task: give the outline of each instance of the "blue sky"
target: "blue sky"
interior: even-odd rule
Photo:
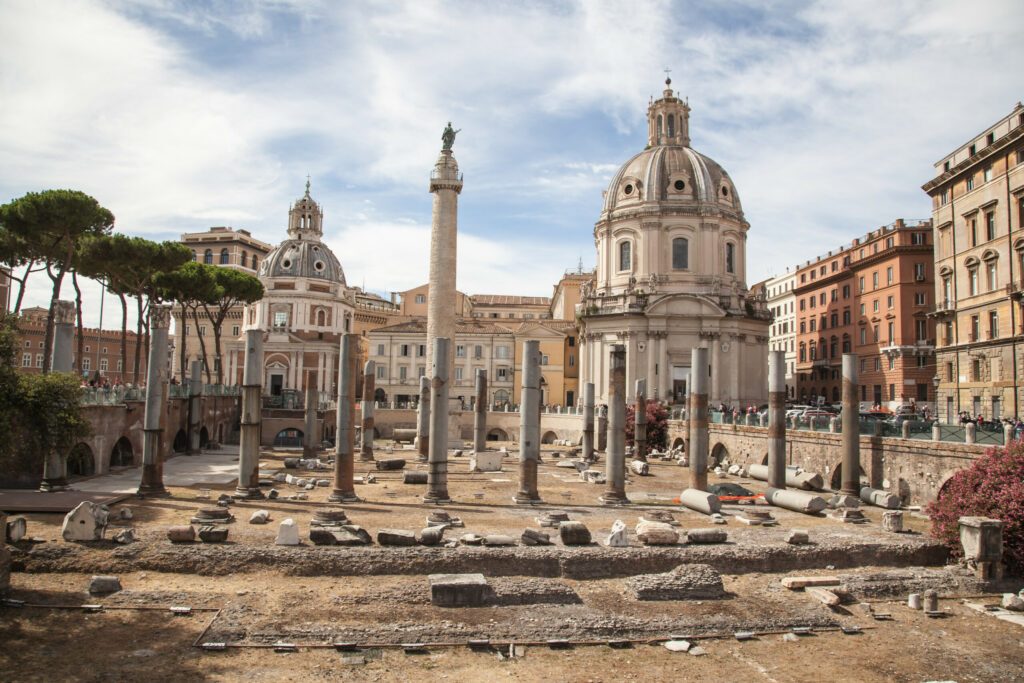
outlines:
[[[326,240],[340,258],[350,283],[380,292],[407,289],[426,280],[431,198],[426,187],[446,120],[461,128],[454,150],[466,179],[460,202],[459,288],[465,292],[547,295],[563,270],[595,262],[592,232],[605,186],[617,167],[645,146],[647,98],[661,92],[665,66],[672,69],[673,87],[690,100],[692,145],[730,171],[749,221],[748,282],[759,280],[898,218],[926,218],[931,210],[920,185],[933,176],[933,162],[1008,112],[1024,95],[1024,46],[1019,39],[1024,13],[1021,2],[599,2],[368,2],[257,0],[230,2],[4,0],[0,13],[0,202],[46,187],[70,187],[89,192],[115,213],[119,231],[167,240],[217,224],[245,228],[270,243],[283,239],[289,203],[301,195],[307,172],[325,213]],[[35,282],[28,305],[48,300],[46,282]],[[92,305],[86,320],[95,325],[99,311]]]

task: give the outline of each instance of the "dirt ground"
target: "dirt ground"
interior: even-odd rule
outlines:
[[[839,575],[852,596],[848,604],[830,609],[804,593],[781,589],[782,572],[730,571],[719,565],[727,597],[716,600],[638,602],[621,576],[593,579],[518,574],[513,566],[488,580],[507,601],[495,606],[451,609],[431,606],[425,575],[293,576],[287,562],[232,567],[221,563],[215,572],[196,573],[187,567],[128,571],[111,544],[77,544],[58,570],[14,571],[11,596],[30,606],[0,608],[0,681],[150,681],[461,680],[586,681],[712,679],[722,681],[999,681],[1024,680],[1024,628],[967,608],[962,601],[998,604],[998,595],[975,597],[980,588],[969,576],[952,568],[808,567],[797,573]],[[600,542],[616,518],[631,528],[651,505],[671,510],[683,529],[710,526],[705,516],[682,510],[671,501],[686,484],[688,469],[654,461],[650,477],[632,477],[626,488],[634,504],[612,510],[596,503],[604,486],[580,483],[574,471],[555,467],[554,451],[546,448],[539,478],[544,507],[522,508],[511,504],[517,478],[514,458],[507,458],[505,473],[467,474],[468,458],[455,459],[450,467],[451,514],[462,517],[467,527],[448,532],[452,539],[467,531],[518,534],[546,510],[563,510],[587,524]],[[372,471],[378,482],[356,487],[364,502],[345,506],[351,520],[374,533],[380,528],[421,529],[430,510],[420,499],[426,487],[402,484],[400,472],[375,472],[357,464],[357,475]],[[742,525],[733,516],[744,508],[728,505],[726,529],[739,550],[785,548],[779,537],[792,528],[805,528],[824,544],[882,539],[879,510],[866,509],[871,524],[855,525],[773,509],[780,527],[764,529]],[[305,541],[313,511],[322,506],[329,490],[318,487],[307,501],[256,501],[235,504],[229,540],[236,547],[271,551],[279,520],[295,518]],[[131,507],[140,550],[170,548],[162,532],[168,524],[186,524],[198,507],[211,505],[196,488],[173,489],[170,499],[128,500],[114,508]],[[61,515],[27,515],[32,543],[22,543],[14,552],[70,546],[59,539]],[[906,592],[930,585],[939,590],[946,618],[931,618],[905,607]],[[103,598],[86,593],[91,574],[116,565],[124,590]],[[702,656],[667,651],[661,641],[674,635],[687,637],[707,652]],[[923,541],[928,521],[906,513],[909,543]],[[274,522],[264,527],[246,524],[254,509],[269,509]],[[289,453],[264,453],[261,468],[272,473]],[[229,642],[226,651],[204,651],[193,643]],[[410,451],[378,457],[409,457],[409,469],[425,469]],[[358,652],[336,652],[335,642],[363,643]],[[422,652],[406,653],[398,643],[430,643]],[[795,626],[812,626],[812,635],[783,637]],[[213,546],[175,546],[174,551],[202,553]],[[296,644],[297,652],[274,652],[277,641]],[[191,615],[172,616],[169,607],[191,605]],[[875,614],[891,614],[891,620],[877,620],[858,603],[869,603]],[[492,646],[470,649],[469,639],[490,639]],[[759,634],[741,642],[733,634],[746,629]],[[349,550],[338,548],[331,557],[344,564]],[[838,627],[861,626],[861,634],[845,635]],[[298,491],[293,485],[278,484],[283,497]],[[101,612],[82,611],[82,604],[103,604]],[[549,646],[548,639],[569,639],[568,647]],[[618,638],[632,641],[622,648],[607,645]],[[729,477],[758,491],[760,483]],[[212,497],[233,488],[209,486]],[[510,640],[519,643],[514,657],[508,657]],[[572,553],[559,545],[544,551]],[[373,552],[406,553],[397,547]]]

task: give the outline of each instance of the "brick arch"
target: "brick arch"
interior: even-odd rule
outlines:
[[[541,439],[541,444],[552,444],[559,438],[556,432],[552,430],[548,430],[550,431],[545,432]]]
[[[836,491],[840,490],[842,485],[842,462],[838,462],[832,469],[830,477],[830,488]],[[861,477],[867,477],[867,474],[863,466],[860,466],[860,473]]]

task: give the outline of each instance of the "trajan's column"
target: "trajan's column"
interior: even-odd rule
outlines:
[[[430,192],[434,194],[432,217],[427,324],[427,359],[433,358],[433,340],[439,337],[455,340],[456,259],[457,248],[457,200],[463,184],[461,175],[451,149],[458,131],[453,129],[450,121],[442,134],[443,148],[430,177]]]

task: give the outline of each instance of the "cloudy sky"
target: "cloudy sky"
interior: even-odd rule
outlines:
[[[115,213],[119,231],[165,240],[220,224],[244,228],[272,244],[283,238],[289,203],[301,195],[307,174],[325,213],[326,240],[340,258],[350,283],[381,292],[406,289],[426,281],[431,199],[426,183],[447,121],[462,129],[454,149],[466,180],[460,200],[458,287],[465,292],[547,295],[563,270],[595,263],[592,233],[604,188],[616,167],[645,146],[647,99],[661,92],[665,67],[691,106],[691,144],[731,172],[750,224],[748,281],[759,280],[898,218],[926,218],[931,210],[920,185],[933,176],[933,162],[1007,113],[1024,97],[1024,4],[1018,0],[803,2],[640,2],[585,0],[574,2],[343,2],[338,0],[104,1],[2,0],[0,12],[0,202],[45,188],[70,187],[90,193]],[[49,300],[45,279],[29,291],[29,306]],[[97,323],[99,306],[91,306],[86,322]]]

